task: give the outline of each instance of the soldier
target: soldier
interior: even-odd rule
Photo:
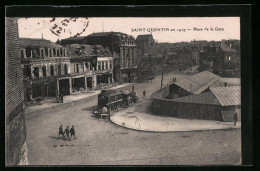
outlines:
[[[236,112],[234,115],[234,125],[235,127],[237,120],[238,122],[238,116]]]
[[[73,125],[71,129],[70,128],[71,137],[71,139],[73,135],[75,140],[76,139],[75,136],[75,130]]]
[[[145,99],[146,92],[144,89],[143,94],[143,95]]]
[[[65,138],[62,126],[62,124],[59,128],[59,133],[58,137],[60,137],[60,134],[64,136],[62,137]]]
[[[65,132],[69,141],[70,139],[69,134],[70,130],[69,132],[69,127],[68,125],[64,132],[64,134]]]

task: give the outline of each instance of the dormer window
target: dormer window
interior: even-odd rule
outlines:
[[[46,57],[49,57],[48,50],[46,47],[45,52]]]
[[[43,49],[40,49],[40,57],[44,57],[44,53]]]

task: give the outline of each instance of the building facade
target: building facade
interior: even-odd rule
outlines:
[[[24,101],[22,72],[21,65],[21,61],[19,57],[19,48],[20,50],[18,31],[18,24],[16,18],[8,18],[7,16],[6,21],[6,90],[6,128],[5,132],[6,138],[6,165],[10,166],[11,165],[17,165],[21,164],[24,165],[28,164],[27,159],[26,133],[25,121],[24,114]]]
[[[20,44],[21,46],[20,50],[20,54],[23,72],[23,77],[24,91],[25,101],[29,102],[36,99],[42,99],[45,97],[55,97],[57,93],[58,93],[56,89],[57,85],[57,77],[64,75],[68,75],[70,71],[70,60],[67,54],[67,50],[63,46],[56,44],[44,39],[36,39],[20,38]]]
[[[136,39],[137,48],[140,52],[141,56],[143,57],[151,55],[151,53],[152,49],[155,44],[155,40],[153,38],[152,34],[149,34],[145,35],[138,35]]]
[[[71,44],[67,45],[66,47],[56,44],[44,39],[34,39],[20,38],[20,55],[23,72],[23,80],[25,101],[29,102],[37,100],[43,100],[43,98],[55,97],[58,94],[66,95],[75,94],[88,91],[88,89],[96,89],[100,83],[104,83],[108,84],[113,82],[113,58],[109,50],[106,49],[99,45],[93,45]]]
[[[118,32],[102,32],[98,33],[94,33],[89,35],[84,38],[86,44],[93,45],[101,45],[106,48],[109,49],[112,54],[114,58],[114,71],[113,69],[114,77],[115,81],[120,82],[131,82],[133,78],[135,75],[135,68],[137,67],[136,48],[135,38],[134,37],[124,33]]]
[[[222,40],[219,49],[219,55],[215,56],[217,57],[213,59],[213,71],[214,73],[224,77],[240,77],[240,41],[236,40]]]

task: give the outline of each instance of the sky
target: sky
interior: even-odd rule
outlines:
[[[206,40],[210,41],[213,40],[218,41],[224,39],[240,39],[240,17],[182,17],[144,18],[125,17],[123,18],[118,17],[116,18],[20,18],[18,21],[19,37],[28,38],[42,38],[55,42],[59,39],[64,39],[75,35],[82,36],[86,36],[95,32],[108,32],[112,31],[117,32],[122,32],[134,36],[135,38],[139,35],[148,34],[152,34],[155,40],[159,42],[170,42],[170,43],[195,40]]]

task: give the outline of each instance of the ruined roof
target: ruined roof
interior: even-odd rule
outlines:
[[[222,78],[208,71],[204,71],[190,77],[186,77],[186,78],[181,80],[174,83],[172,83],[180,87],[189,92],[194,94],[198,94],[204,91],[210,87],[212,85],[219,80]]]
[[[46,48],[61,48],[64,47],[58,44],[56,44],[48,40],[44,39],[40,39],[26,38],[21,38],[19,39],[20,45],[20,46],[25,48],[28,47]]]
[[[220,103],[217,98],[216,98],[212,92],[206,92],[204,93],[192,95],[187,96],[175,99],[173,99],[173,101],[178,102],[187,103],[204,104],[220,105]]]
[[[241,105],[241,87],[239,86],[230,86],[226,87],[210,87],[210,90],[215,96],[218,100],[220,102],[221,106]]]
[[[103,46],[99,45],[94,45],[76,44],[70,44],[66,46],[68,53],[69,56],[71,57],[75,57],[92,56],[101,56],[99,57],[106,56],[112,56],[109,50],[104,48]]]
[[[93,33],[85,37],[89,37],[102,36],[117,35],[119,36],[123,35],[127,35],[127,34],[119,32],[96,32],[98,33]]]
[[[81,36],[79,37],[71,37],[64,39],[62,39],[62,41],[65,40],[80,40],[84,39],[85,36]]]

